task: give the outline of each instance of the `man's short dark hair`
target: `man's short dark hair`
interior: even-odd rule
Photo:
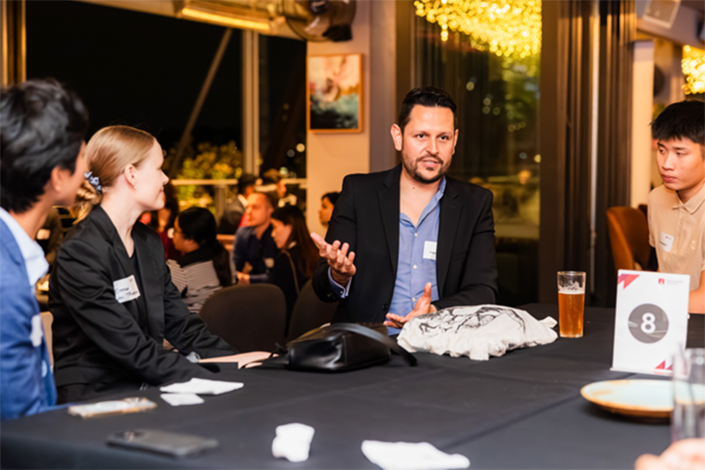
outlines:
[[[0,178],[0,205],[6,210],[21,213],[30,209],[44,192],[44,187],[49,180],[53,169],[57,167],[74,172],[76,160],[88,129],[88,112],[78,96],[63,88],[55,79],[33,80],[0,90],[0,153],[1,157]]]
[[[457,128],[456,117],[456,111],[457,107],[450,95],[445,90],[435,87],[427,86],[412,89],[406,96],[402,104],[399,116],[398,124],[403,132],[410,119],[410,113],[415,105],[420,105],[426,107],[443,107],[448,108],[453,112],[454,124]]]
[[[674,103],[665,108],[651,124],[652,135],[653,139],[667,141],[673,139],[680,139],[687,138],[697,144],[705,145],[705,105],[702,101],[690,100]]]

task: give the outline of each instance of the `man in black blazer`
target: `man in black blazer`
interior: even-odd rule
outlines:
[[[322,301],[340,301],[333,319],[337,322],[380,323],[399,329],[411,317],[453,306],[495,303],[497,288],[497,277],[491,192],[481,187],[445,176],[452,159],[458,134],[455,124],[455,103],[445,91],[430,87],[413,89],[404,100],[398,123],[392,126],[391,133],[396,149],[402,153],[402,164],[389,171],[364,175],[346,176],[325,240],[314,234],[314,239],[320,248],[321,260],[312,281],[315,292]],[[420,233],[426,240],[415,239]]]

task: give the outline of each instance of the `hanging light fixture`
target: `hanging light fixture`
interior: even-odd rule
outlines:
[[[441,28],[441,39],[446,42],[450,31],[462,33],[469,36],[471,44],[478,50],[487,50],[501,57],[523,59],[539,54],[541,46],[541,0],[415,0],[416,14],[433,23],[437,23]]]
[[[683,86],[685,94],[694,94],[705,93],[705,51],[687,45],[683,48],[682,71],[687,81]]]

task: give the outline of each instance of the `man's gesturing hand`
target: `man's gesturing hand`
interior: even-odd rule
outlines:
[[[320,256],[327,261],[331,269],[331,277],[339,284],[345,286],[356,272],[356,268],[354,264],[355,252],[348,253],[349,247],[347,243],[342,244],[337,240],[332,244],[328,244],[322,237],[315,233],[311,233],[311,237],[318,247]]]
[[[436,308],[431,304],[432,298],[432,283],[428,282],[425,286],[423,295],[418,299],[413,310],[404,317],[393,313],[388,313],[386,316],[387,320],[383,324],[389,327],[399,328],[399,329],[403,328],[404,324],[412,318],[417,316],[435,312]]]

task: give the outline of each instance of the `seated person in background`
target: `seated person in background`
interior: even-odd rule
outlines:
[[[243,173],[238,180],[238,193],[226,207],[218,225],[218,233],[223,234],[231,234],[236,233],[240,225],[247,206],[247,199],[255,190],[256,177],[248,173]]]
[[[175,188],[171,183],[167,183],[162,194],[164,201],[164,207],[157,211],[152,211],[148,226],[154,229],[159,235],[163,244],[166,259],[176,260],[182,255],[175,246],[173,238],[174,230],[174,223],[179,213],[179,204]]]
[[[276,245],[272,238],[271,215],[274,209],[274,202],[269,195],[257,192],[249,196],[245,217],[248,226],[240,228],[236,235],[233,248],[233,259],[238,275],[239,282],[244,284],[257,283],[270,283],[270,272],[274,265],[274,261],[278,253]]]
[[[685,101],[669,105],[652,123],[652,137],[658,144],[657,157],[658,170],[664,184],[651,191],[648,200],[648,212],[650,243],[656,250],[660,272],[690,275],[689,313],[705,313],[705,104],[700,101]]]
[[[323,195],[321,199],[321,208],[319,211],[319,220],[322,225],[327,229],[332,215],[333,210],[339,195],[339,192],[330,192]]]
[[[284,293],[287,307],[287,331],[294,305],[302,287],[312,275],[319,261],[318,249],[312,240],[303,213],[297,206],[288,205],[275,210],[272,215],[272,236],[280,252],[276,259],[271,275],[271,282],[281,288]]]
[[[402,104],[398,124],[392,125],[391,134],[395,148],[402,153],[402,164],[388,171],[363,175],[346,176],[325,240],[316,234],[312,234],[320,249],[321,260],[311,283],[320,300],[331,302],[340,300],[333,321],[369,323],[377,329],[384,319],[393,335],[409,318],[452,306],[494,303],[497,291],[497,275],[492,207],[492,194],[489,190],[445,176],[451,163],[458,136],[455,119],[456,105],[446,91],[432,87],[424,87],[409,91]]]
[[[635,470],[705,470],[705,439],[701,438],[694,438],[677,441],[672,444],[658,457],[651,454],[644,454],[639,457],[635,463]]]
[[[273,168],[266,171],[262,176],[263,186],[259,190],[263,192],[271,192],[276,194],[278,200],[274,207],[282,207],[286,205],[296,205],[297,201],[296,196],[291,193],[287,194],[287,188],[282,174],[277,170]]]
[[[147,386],[186,381],[194,377],[215,378],[214,374],[198,363],[200,357],[230,356],[234,351],[219,337],[212,335],[199,317],[190,313],[173,283],[164,259],[163,245],[155,232],[137,221],[143,212],[159,210],[163,205],[162,189],[168,179],[162,171],[163,156],[161,147],[149,133],[126,126],[112,126],[101,129],[89,141],[85,152],[92,187],[83,193],[89,207],[95,203],[86,216],[68,234],[59,251],[50,281],[49,305],[54,317],[53,329],[56,384],[59,403],[87,400],[105,393],[138,390]],[[163,349],[164,338],[178,349],[178,353]]]
[[[5,420],[46,411],[56,405],[56,390],[39,309],[35,295],[35,284],[47,271],[48,265],[41,248],[33,239],[54,205],[71,205],[84,178],[86,166],[84,158],[85,136],[88,126],[87,110],[77,96],[65,90],[54,80],[32,80],[6,89],[0,93],[0,151],[2,155],[0,174],[0,268],[0,419]]]
[[[192,313],[198,314],[204,302],[210,295],[223,287],[231,286],[236,280],[235,271],[228,252],[216,238],[216,225],[215,218],[208,209],[197,207],[191,207],[180,214],[176,220],[174,230],[174,242],[177,249],[183,253],[178,261],[168,259],[167,264],[170,270],[173,283],[179,291],[184,302]]]

